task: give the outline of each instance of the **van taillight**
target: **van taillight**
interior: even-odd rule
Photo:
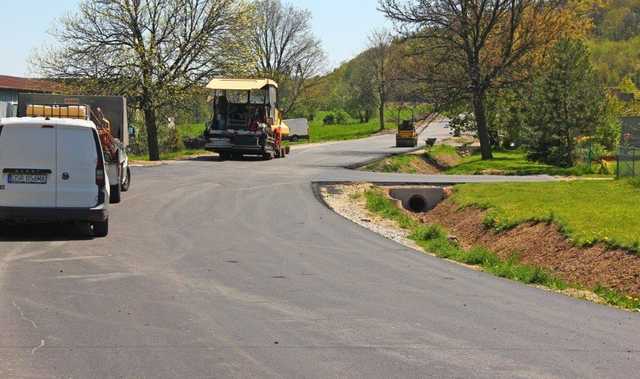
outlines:
[[[100,163],[102,162],[98,162],[98,166],[96,169],[96,186],[97,184],[100,188],[101,187],[105,186],[105,172],[103,167],[100,167]]]
[[[106,183],[103,152],[101,146],[100,140],[97,132],[94,128],[93,132],[94,140],[96,148],[97,153],[96,174],[96,185],[99,187],[105,187]]]

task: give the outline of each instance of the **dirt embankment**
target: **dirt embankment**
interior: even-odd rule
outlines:
[[[496,253],[502,258],[507,259],[514,253],[518,254],[522,262],[544,268],[566,281],[588,287],[594,287],[599,284],[606,287],[617,290],[632,296],[640,296],[640,255],[619,249],[611,250],[602,245],[584,248],[573,246],[554,224],[534,223],[524,224],[503,232],[488,230],[483,223],[486,212],[476,208],[461,209],[449,199],[441,203],[433,210],[421,217],[424,222],[440,224],[448,229],[458,240],[463,247],[482,246]]]

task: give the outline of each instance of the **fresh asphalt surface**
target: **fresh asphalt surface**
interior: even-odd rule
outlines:
[[[82,239],[82,231],[69,227],[41,226],[5,230],[0,238],[0,378],[114,378],[305,377],[491,377],[636,377],[640,371],[640,316],[504,280],[411,250],[372,233],[336,215],[314,197],[311,181],[346,180],[416,181],[416,177],[359,173],[341,167],[392,152],[393,136],[387,135],[362,140],[297,148],[288,159],[269,161],[185,161],[152,168],[135,168],[133,185],[121,204],[111,208],[111,235],[106,239]],[[439,125],[427,130],[426,134],[447,133]],[[438,177],[421,177],[436,182]]]

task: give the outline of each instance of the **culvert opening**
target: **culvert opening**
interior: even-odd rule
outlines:
[[[414,212],[415,213],[422,213],[427,211],[428,205],[426,200],[423,196],[419,195],[414,195],[409,198],[409,199],[407,204],[410,211]]]

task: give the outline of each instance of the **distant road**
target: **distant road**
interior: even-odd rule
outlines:
[[[315,199],[310,183],[325,180],[442,181],[442,177],[375,174],[341,168],[395,151],[393,134],[359,140],[296,148],[289,158],[270,161],[184,161],[157,167],[135,169],[133,185],[121,204],[112,208],[110,238],[87,240],[77,239],[74,230],[38,226],[0,241],[0,378],[77,378],[348,377],[371,378],[407,377],[514,378],[637,377],[640,370],[640,316],[498,278],[405,248],[341,218]],[[548,180],[544,177],[446,177],[449,182],[473,180]],[[449,134],[443,123],[429,128],[421,137]],[[50,240],[63,231],[66,237]]]

